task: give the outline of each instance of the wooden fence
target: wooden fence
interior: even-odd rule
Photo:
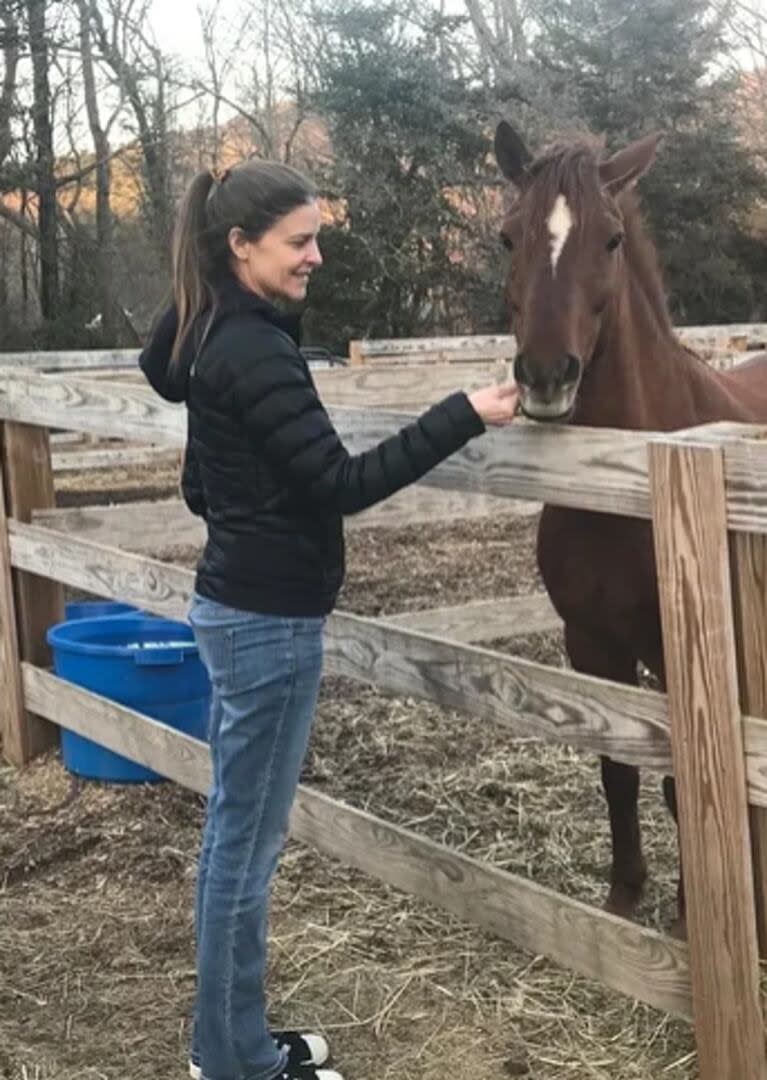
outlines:
[[[355,367],[359,366],[385,364],[479,362],[491,360],[510,361],[516,354],[516,341],[512,334],[495,334],[429,338],[363,339],[350,342],[349,351],[350,364]],[[761,350],[767,347],[767,324],[726,324],[724,325],[678,327],[674,330],[682,343],[703,354],[706,359],[713,359],[716,367],[724,367],[733,361],[724,359],[736,353]]]
[[[379,878],[653,1006],[694,1019],[702,1080],[766,1080],[767,1068],[759,990],[758,930],[764,923],[767,781],[767,541],[767,443],[764,432],[724,423],[673,435],[596,430],[548,429],[522,423],[479,439],[425,478],[431,488],[508,499],[529,499],[648,518],[655,521],[669,688],[668,696],[543,666],[466,642],[487,640],[477,625],[489,611],[452,609],[376,621],[336,612],[327,623],[327,671],[420,698],[499,724],[512,733],[545,738],[677,776],[682,822],[681,839],[688,898],[689,946],[621,920],[302,787],[291,823],[294,835]],[[48,671],[45,628],[62,617],[62,584],[184,619],[193,583],[193,572],[102,541],[109,531],[102,517],[98,541],[87,531],[102,508],[75,524],[70,511],[55,512],[49,427],[181,448],[187,431],[183,409],[165,404],[144,387],[8,370],[0,373],[3,466],[0,505],[0,674],[4,748],[7,757],[20,765],[53,740],[57,725],[87,736],[199,792],[208,790],[208,747],[156,721],[63,682]],[[336,407],[333,417],[351,450],[365,449],[396,428],[407,415]],[[537,599],[531,606],[544,627],[555,624],[551,611]],[[512,607],[492,610],[495,628],[521,614]]]

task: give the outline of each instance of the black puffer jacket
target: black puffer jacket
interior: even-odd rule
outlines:
[[[268,302],[230,282],[222,291],[215,318],[201,348],[197,348],[205,319],[188,333],[178,365],[169,363],[178,320],[172,308],[161,320],[139,363],[150,384],[166,399],[188,403],[188,438],[181,488],[189,508],[206,519],[209,538],[197,569],[196,589],[202,595],[237,608],[288,616],[326,615],[333,607],[344,573],[342,517],[372,506],[420,477],[485,429],[464,392],[452,395],[370,451],[352,457],[344,448],[319,398],[309,369],[298,347],[297,326]]]

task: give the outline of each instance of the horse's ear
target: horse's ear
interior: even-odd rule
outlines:
[[[655,160],[659,144],[663,137],[663,132],[657,132],[638,140],[609,158],[599,166],[600,177],[603,185],[614,197],[628,187],[633,186],[652,166]]]
[[[522,185],[527,175],[527,167],[532,160],[532,156],[528,150],[522,138],[512,126],[504,120],[497,125],[494,142],[494,148],[496,160],[505,177],[518,187]]]

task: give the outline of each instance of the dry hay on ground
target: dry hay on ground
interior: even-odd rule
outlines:
[[[278,877],[273,908],[271,992],[275,1021],[315,1023],[330,1035],[347,1080],[493,1080],[518,1076],[539,1080],[691,1080],[696,1075],[691,1028],[592,983],[291,843]],[[0,1077],[16,1080],[164,1080],[184,1076],[184,1053],[194,973],[191,912],[195,862],[203,809],[201,798],[169,784],[136,789],[73,784],[55,758],[22,772],[0,771]],[[509,738],[489,726],[411,699],[390,698],[350,682],[326,681],[304,779],[318,789],[583,900],[599,903],[605,894],[608,832],[596,761],[566,749]],[[538,587],[531,556],[534,523],[503,521],[353,535],[349,544],[349,578],[342,605],[365,614],[380,614],[529,591]],[[647,777],[643,797],[645,840],[653,875],[640,918],[648,925],[668,926],[674,911],[675,839],[654,777]],[[513,650],[546,662],[563,663],[558,634],[513,643]],[[188,565],[194,554],[175,550]]]

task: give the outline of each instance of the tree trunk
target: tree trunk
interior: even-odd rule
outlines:
[[[96,157],[96,255],[100,309],[102,317],[102,336],[105,344],[116,346],[120,344],[122,325],[119,307],[115,297],[114,282],[115,251],[114,246],[114,221],[110,205],[111,189],[110,146],[100,121],[96,83],[92,51],[88,0],[77,0],[80,23],[80,48],[82,60],[85,103]]]
[[[165,98],[167,75],[162,54],[158,48],[147,46],[146,66],[154,69],[156,80],[156,92],[153,100],[143,91],[139,71],[119,50],[116,36],[108,33],[99,6],[92,0],[87,3],[92,28],[102,56],[112,70],[134,113],[143,156],[148,222],[154,246],[165,264],[169,263],[170,254],[169,243],[172,209],[169,176],[169,152]]]
[[[40,270],[40,302],[43,319],[52,322],[57,317],[59,306],[59,280],[56,189],[48,64],[48,46],[46,38],[46,16],[47,0],[27,0],[29,44],[33,71],[33,125],[36,149],[36,187],[38,203]]]

